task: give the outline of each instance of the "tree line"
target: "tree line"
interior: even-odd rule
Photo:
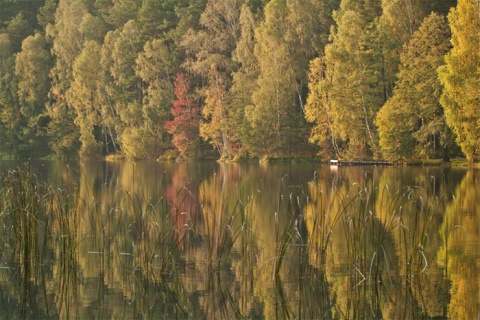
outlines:
[[[0,150],[16,157],[39,157],[54,154],[60,157],[102,158],[108,156],[153,160],[165,157],[198,158],[216,154],[220,159],[306,157],[353,159],[381,159],[398,162],[463,155],[470,161],[480,160],[480,52],[480,16],[478,0],[207,0],[12,0],[0,2]]]

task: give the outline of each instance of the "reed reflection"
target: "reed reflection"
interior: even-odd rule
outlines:
[[[445,268],[445,273],[451,284],[450,291],[450,302],[448,306],[448,316],[452,319],[465,319],[476,318],[480,312],[480,270],[478,250],[480,231],[480,208],[477,203],[480,196],[479,189],[471,186],[478,186],[479,181],[478,172],[470,169],[455,189],[453,201],[448,204],[445,213],[445,218],[440,228],[441,235],[445,244],[439,248],[438,255],[439,264]]]
[[[476,247],[478,209],[476,205],[478,172],[458,169],[432,168],[340,167],[333,171],[327,166],[284,162],[258,165],[234,163],[168,163],[148,164],[90,162],[67,167],[42,165],[41,175],[60,184],[42,183],[32,176],[21,177],[14,175],[4,181],[0,193],[2,240],[0,244],[0,283],[2,310],[11,317],[18,318],[34,315],[44,318],[74,317],[85,318],[155,318],[162,314],[172,318],[388,318],[472,317],[478,310],[478,287],[472,279],[478,278]]]

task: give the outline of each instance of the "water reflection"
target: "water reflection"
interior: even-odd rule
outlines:
[[[321,164],[288,162],[273,164],[164,163],[50,162],[31,163],[39,183],[37,190],[43,197],[26,197],[19,212],[15,212],[8,181],[3,181],[0,222],[3,237],[0,243],[0,306],[7,318],[205,318],[209,319],[226,318],[427,318],[431,317],[472,318],[479,313],[478,258],[476,251],[480,210],[476,205],[479,192],[477,171],[451,168],[391,167],[340,167],[335,170]],[[14,168],[18,164],[3,162],[2,168]]]

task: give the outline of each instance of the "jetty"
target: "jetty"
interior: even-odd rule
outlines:
[[[384,161],[358,161],[352,160],[354,161],[339,160],[334,159],[330,160],[330,166],[380,166],[385,166],[392,165],[391,163]]]

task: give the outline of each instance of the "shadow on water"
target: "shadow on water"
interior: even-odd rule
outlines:
[[[151,166],[145,164],[85,163],[77,166],[61,167],[45,165],[33,170],[29,165],[7,170],[3,177],[0,193],[0,300],[1,318],[86,318],[271,319],[442,318],[473,315],[480,310],[478,303],[467,304],[479,290],[458,269],[466,270],[478,279],[478,256],[472,254],[478,231],[469,227],[478,221],[479,212],[470,212],[476,193],[467,189],[479,178],[475,172],[403,171],[399,168],[342,168],[332,172],[328,167],[309,164],[300,170],[294,165],[273,165],[174,163]],[[458,217],[458,208],[468,213]],[[461,241],[473,246],[460,247]]]

